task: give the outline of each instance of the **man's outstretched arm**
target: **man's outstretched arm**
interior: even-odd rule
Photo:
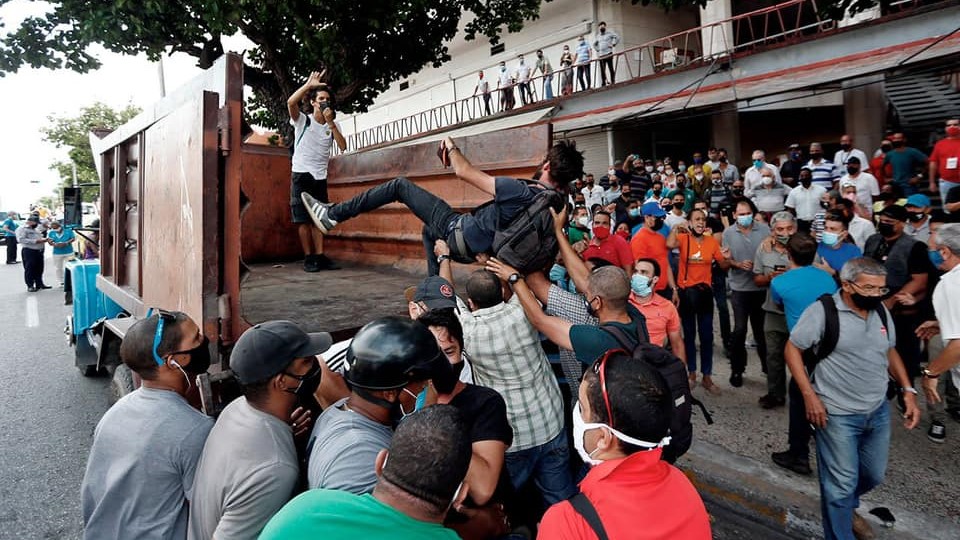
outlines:
[[[569,336],[572,323],[558,317],[547,315],[522,277],[512,285],[513,291],[517,297],[528,319],[534,327],[559,347],[571,350],[573,349]],[[518,273],[515,269],[499,261],[495,258],[491,258],[486,265],[487,270],[497,275],[502,280],[507,281],[512,274]]]
[[[449,157],[455,173],[458,177],[476,187],[482,191],[492,196],[495,196],[495,178],[473,166],[465,156],[461,153],[459,149],[451,138],[447,137],[443,142],[448,152]]]

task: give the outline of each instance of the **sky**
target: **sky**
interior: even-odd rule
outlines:
[[[108,52],[99,47],[92,47],[89,51],[103,63],[101,69],[83,75],[72,71],[23,68],[18,72],[0,77],[0,118],[4,122],[0,134],[0,211],[15,210],[23,212],[40,197],[52,195],[60,182],[57,173],[49,168],[53,162],[66,158],[66,149],[58,149],[42,140],[41,128],[49,124],[48,116],[75,116],[84,107],[99,101],[117,109],[132,103],[142,109],[161,98],[158,63],[148,61],[145,56],[125,56]],[[163,58],[163,66],[167,94],[199,74],[195,59],[182,53]],[[25,17],[42,14],[47,7],[44,3],[25,0],[13,0],[0,6],[0,18],[4,25],[0,35],[16,28]],[[225,48],[235,50],[245,44],[241,39],[225,40]]]

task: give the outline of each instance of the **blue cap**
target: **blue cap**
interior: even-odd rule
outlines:
[[[642,215],[645,216],[663,217],[666,216],[666,213],[659,203],[653,201],[643,204],[642,209]]]
[[[907,198],[905,206],[911,206],[920,208],[927,207],[931,207],[931,202],[928,196],[921,194],[913,194]]]

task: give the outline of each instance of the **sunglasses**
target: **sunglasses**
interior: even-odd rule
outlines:
[[[148,317],[155,313],[157,314],[159,318],[154,338],[153,347],[152,351],[154,359],[158,366],[161,366],[165,363],[158,353],[158,349],[163,337],[164,326],[166,321],[172,322],[176,322],[176,315],[171,312],[157,308],[158,309],[152,309],[148,316]]]
[[[616,429],[609,398],[605,382],[605,366],[608,359],[612,356],[618,354],[630,355],[628,352],[622,349],[613,349],[605,352],[592,366],[593,372],[598,375],[600,383],[602,395],[607,412],[608,422],[608,426],[613,429]]]

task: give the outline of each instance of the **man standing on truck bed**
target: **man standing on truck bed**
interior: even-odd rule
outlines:
[[[322,202],[327,202],[327,170],[331,152],[331,146],[334,140],[341,151],[346,150],[346,141],[334,119],[333,96],[328,86],[320,81],[326,72],[312,72],[306,83],[290,96],[287,102],[291,125],[295,128],[292,148],[291,208],[293,222],[298,225],[298,235],[305,255],[304,269],[307,273],[339,268],[323,253],[323,235],[310,226],[310,217],[301,200],[301,194],[305,193]],[[301,114],[300,105],[306,96],[312,114]]]
[[[445,240],[451,249],[451,259],[463,263],[471,263],[477,255],[491,252],[495,231],[507,224],[533,202],[538,188],[530,186],[525,182],[510,177],[494,177],[474,167],[460,151],[452,139],[447,137],[441,147],[442,159],[452,164],[457,177],[494,197],[492,204],[486,204],[467,214],[459,214],[445,201],[421,188],[406,178],[399,177],[381,184],[346,201],[331,205],[304,191],[302,197],[307,211],[320,231],[325,234],[331,231],[338,223],[393,202],[402,202],[424,223],[423,232],[429,275],[439,275],[439,263],[434,254],[434,246],[437,240]],[[556,143],[546,154],[539,169],[539,181],[566,196],[568,185],[583,175],[583,154],[576,149],[576,142],[563,140]]]

